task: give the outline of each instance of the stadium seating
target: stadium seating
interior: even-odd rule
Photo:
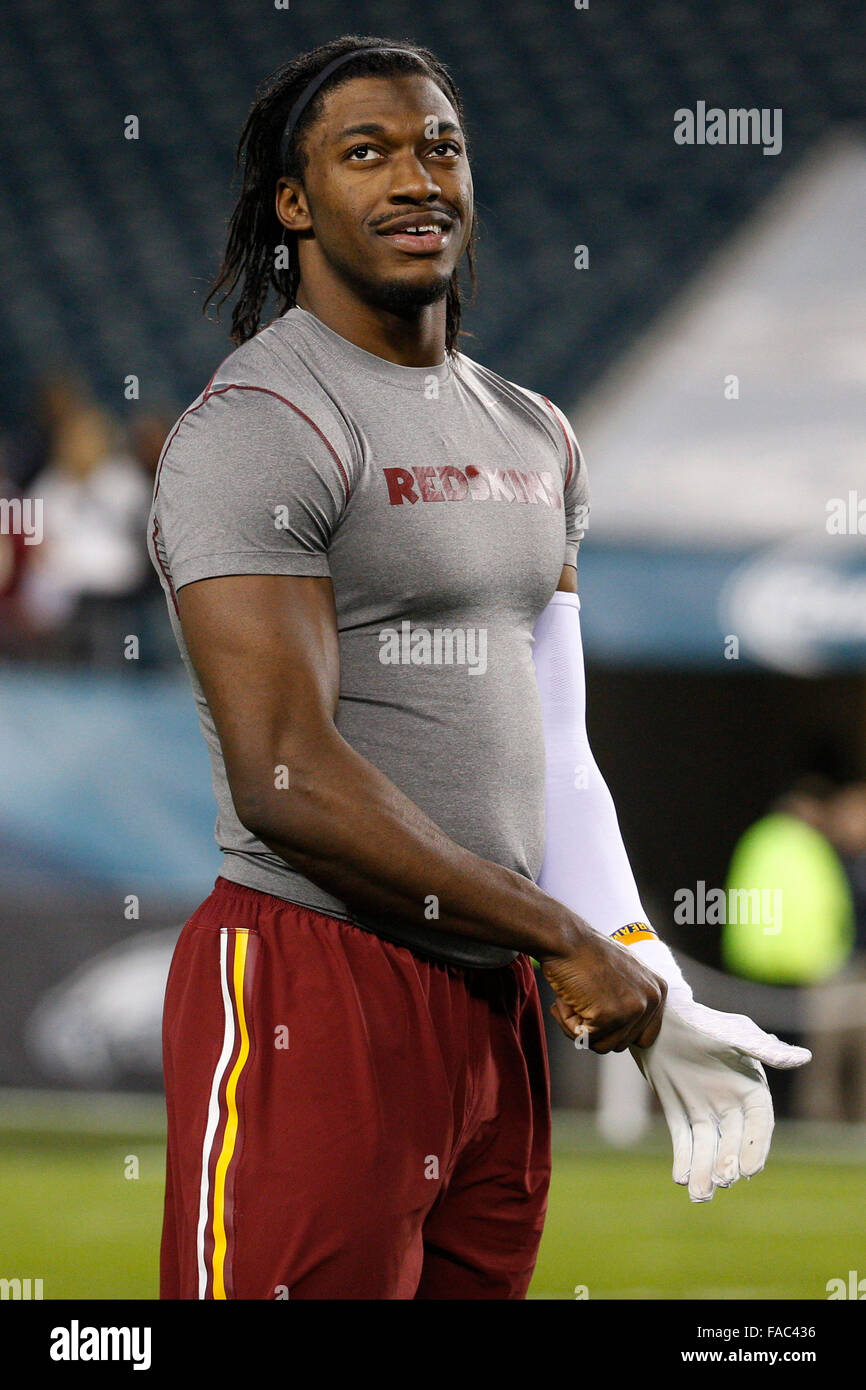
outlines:
[[[780,6],[771,0],[736,0],[708,10],[699,0],[620,0],[583,11],[538,0],[488,8],[479,0],[445,0],[389,35],[382,6],[362,1],[351,9],[353,29],[426,43],[450,65],[463,93],[469,120],[481,228],[479,300],[465,315],[466,350],[503,373],[571,402],[830,123],[864,121],[866,96],[856,50],[866,13],[854,0],[811,6]],[[0,417],[13,424],[27,412],[31,383],[51,361],[77,367],[106,406],[123,410],[122,380],[130,371],[140,376],[143,399],[182,403],[194,396],[229,346],[224,330],[201,318],[200,307],[221,253],[225,220],[231,209],[232,150],[256,84],[290,56],[345,31],[347,10],[338,0],[322,0],[315,10],[247,5],[244,0],[214,0],[206,9],[165,0],[135,7],[118,0],[86,0],[73,8],[38,0],[7,0],[6,61],[0,68],[0,96],[8,116],[0,128],[0,323],[9,363],[0,386]],[[785,146],[778,157],[757,158],[753,148],[679,147],[672,139],[674,109],[704,99],[722,106],[785,105]],[[572,248],[589,244],[590,271],[574,270]],[[138,141],[124,139],[124,119],[132,113],[141,121]]]

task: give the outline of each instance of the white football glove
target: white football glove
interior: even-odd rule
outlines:
[[[812,1059],[810,1050],[786,1044],[743,1015],[720,1012],[695,1002],[688,988],[670,988],[659,1033],[650,1048],[630,1048],[633,1058],[659,1098],[673,1141],[673,1182],[687,1186],[692,1202],[711,1201],[716,1187],[729,1187],[741,1176],[754,1177],[765,1165],[774,1126],[772,1099],[762,1063],[781,1069],[800,1067]]]

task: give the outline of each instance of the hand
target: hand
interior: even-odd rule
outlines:
[[[740,1176],[753,1177],[765,1166],[774,1125],[772,1099],[762,1063],[781,1069],[800,1067],[812,1059],[806,1048],[791,1046],[763,1030],[747,1016],[716,1011],[695,1002],[687,992],[671,991],[656,1041],[649,1047],[632,1048],[632,1056],[657,1094],[673,1140],[673,1182],[687,1186],[692,1202],[711,1201],[716,1187],[730,1187]]]
[[[550,1011],[571,1041],[579,1041],[588,1036],[588,1047],[597,1053],[620,1052],[634,1044],[647,1048],[654,1042],[659,1032],[667,989],[666,983],[623,946],[598,932],[590,931],[569,956],[547,956],[541,963],[545,975],[558,996]]]

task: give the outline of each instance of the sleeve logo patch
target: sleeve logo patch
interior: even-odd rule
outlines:
[[[612,934],[612,939],[616,940],[625,945],[630,945],[640,940],[653,939],[658,939],[656,933],[648,924],[641,922],[634,922],[625,925]]]

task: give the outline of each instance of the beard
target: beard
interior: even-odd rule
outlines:
[[[393,280],[377,281],[368,281],[364,296],[368,303],[401,317],[411,318],[416,309],[438,302],[447,294],[451,275],[440,274],[426,284],[416,284],[406,281]]]
[[[437,302],[446,296],[454,271],[438,273],[424,284],[397,277],[390,279],[378,279],[367,275],[355,265],[349,264],[330,254],[328,258],[334,268],[364,302],[372,306],[409,320],[415,317],[418,309]]]

